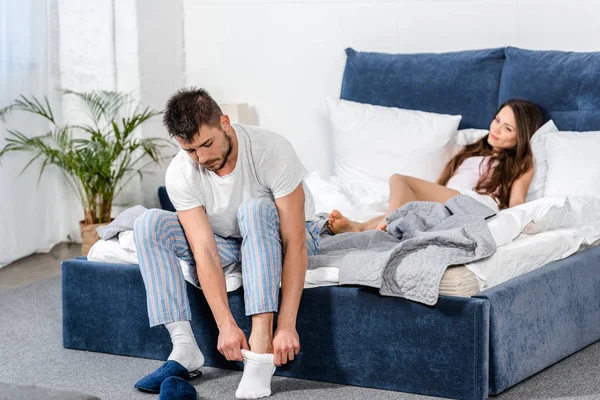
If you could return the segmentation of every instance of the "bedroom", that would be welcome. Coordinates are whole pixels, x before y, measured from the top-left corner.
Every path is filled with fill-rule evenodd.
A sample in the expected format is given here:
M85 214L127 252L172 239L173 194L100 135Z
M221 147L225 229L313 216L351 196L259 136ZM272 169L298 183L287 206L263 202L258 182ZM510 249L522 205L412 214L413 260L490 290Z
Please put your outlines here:
M204 86L221 103L232 104L230 116L238 112L244 121L272 129L287 138L308 170L327 176L333 172L333 138L330 132L326 98L340 98L347 49L395 54L456 51L514 46L523 49L578 51L596 51L598 4L593 2L474 1L374 2L336 1L331 2L303 1L294 2L186 1L167 6L159 2L92 2L57 1L48 6L51 55L48 80L39 84L81 91L99 89L133 92L142 104L161 110L171 93L185 85ZM3 192L2 255L4 264L77 236L79 232L80 208L67 188L56 191L60 176L45 176L37 187L37 167L15 180L28 159L20 153L14 163L2 161L2 175L12 190ZM149 208L159 206L156 190L164 183L164 167L145 172L142 184L135 180L115 203L115 213L140 203ZM85 390L70 381L38 380L15 367L10 374L12 382ZM144 124L141 133L144 137L168 137L159 118ZM571 393L592 398L598 391L592 380L559 394L565 396ZM79 110L66 99L58 106L64 115L77 119ZM557 397L549 386L546 392L514 395L518 398ZM53 339L64 355L78 352L62 349L60 325ZM373 397L401 395L400 393L364 392L359 393ZM590 367L571 376L592 376L598 372ZM2 106L24 91L16 88L13 96L3 100ZM92 391L87 391L103 397L110 395ZM46 202L31 202L36 198L44 198ZM31 212L21 213L23 205ZM1 274L16 268L7 267ZM233 397L234 386L228 396Z

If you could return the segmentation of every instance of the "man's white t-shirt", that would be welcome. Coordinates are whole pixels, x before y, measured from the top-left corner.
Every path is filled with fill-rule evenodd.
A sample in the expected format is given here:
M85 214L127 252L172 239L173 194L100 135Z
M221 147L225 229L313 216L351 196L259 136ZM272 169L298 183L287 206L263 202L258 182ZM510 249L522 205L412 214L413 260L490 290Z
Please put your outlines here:
M214 233L222 237L242 238L237 221L237 211L242 202L250 198L268 198L274 201L291 193L302 183L305 195L305 221L316 221L314 201L310 191L303 181L308 172L299 159L290 143L279 134L257 127L238 124L232 124L238 138L238 157L233 171L228 175L221 177L201 166L182 149L169 164L166 174L166 186L169 197L177 211L181 211L203 206Z

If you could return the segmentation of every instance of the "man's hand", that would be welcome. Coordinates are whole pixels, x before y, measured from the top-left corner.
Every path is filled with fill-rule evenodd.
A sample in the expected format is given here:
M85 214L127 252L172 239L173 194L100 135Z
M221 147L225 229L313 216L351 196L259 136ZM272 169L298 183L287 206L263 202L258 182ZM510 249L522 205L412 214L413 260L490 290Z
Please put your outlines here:
M274 361L275 365L279 367L294 359L294 356L298 354L300 350L299 336L295 328L278 328L275 333L273 341Z
M249 350L249 348L245 334L237 325L228 325L220 330L217 348L220 353L225 356L228 361L244 361L241 353L241 349Z

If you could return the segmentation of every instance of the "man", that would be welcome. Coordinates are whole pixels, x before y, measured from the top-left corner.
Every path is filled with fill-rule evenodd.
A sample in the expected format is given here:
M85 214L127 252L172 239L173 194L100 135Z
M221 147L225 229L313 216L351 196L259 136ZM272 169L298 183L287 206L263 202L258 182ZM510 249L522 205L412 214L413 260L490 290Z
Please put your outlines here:
M186 379L203 365L204 358L196 343L189 322L192 318L178 259L183 259L195 265L195 272L219 329L218 350L228 360L244 360L244 372L235 396L239 398L256 398L269 396L271 377L276 367L291 361L299 352L300 344L295 324L307 266L307 256L318 253L318 230L312 197L303 180L307 172L288 141L278 134L255 127L233 124L204 89L181 89L169 99L163 120L171 137L175 138L182 149L171 162L166 174L166 185L169 196L176 209L176 214L160 210L149 210L136 220L134 232L141 270L147 293L148 313L151 326L164 325L170 333L173 349L166 364L135 385L140 390L158 392L159 383L171 375L178 375ZM249 340L237 325L229 309L223 268L241 262L246 314L251 316L252 328ZM277 310L280 284L282 295L276 330L273 334L274 314Z

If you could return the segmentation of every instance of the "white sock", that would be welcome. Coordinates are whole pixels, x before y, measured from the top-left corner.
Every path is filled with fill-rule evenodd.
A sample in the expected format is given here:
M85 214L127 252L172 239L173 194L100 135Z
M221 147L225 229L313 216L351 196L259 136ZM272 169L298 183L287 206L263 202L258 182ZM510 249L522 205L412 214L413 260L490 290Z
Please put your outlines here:
M189 321L177 321L179 322L168 323L164 325L169 332L173 346L173 349L168 358L168 360L173 360L178 362L186 368L190 372L195 371L204 365L204 357L196 342L195 338L192 331L191 326Z
M238 399L254 399L271 396L271 378L275 371L275 367L274 363L273 354L259 354L243 349L241 350L244 360L244 369L242 378L235 394Z

